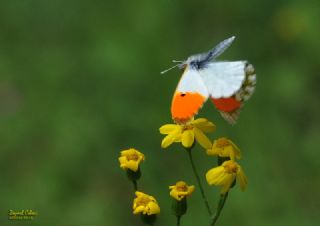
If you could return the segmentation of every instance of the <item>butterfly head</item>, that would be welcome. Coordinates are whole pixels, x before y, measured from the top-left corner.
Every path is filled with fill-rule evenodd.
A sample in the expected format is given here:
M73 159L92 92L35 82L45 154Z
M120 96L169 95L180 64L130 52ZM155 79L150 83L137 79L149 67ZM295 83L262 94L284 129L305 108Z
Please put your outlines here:
M207 61L205 59L207 55L208 54L195 54L197 55L193 55L189 57L188 58L185 62L185 65L188 65L190 68L198 70L202 68L206 65Z

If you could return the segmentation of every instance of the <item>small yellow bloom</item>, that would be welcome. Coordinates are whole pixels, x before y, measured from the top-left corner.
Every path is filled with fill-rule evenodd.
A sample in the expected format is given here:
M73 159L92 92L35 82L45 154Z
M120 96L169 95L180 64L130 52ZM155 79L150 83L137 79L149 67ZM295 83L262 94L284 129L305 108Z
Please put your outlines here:
M233 182L234 182L236 178L240 184L240 187L242 191L244 191L246 187L247 183L247 179L240 165L236 163L236 162L232 160L227 160L229 161L222 162L224 163L220 166L213 168L206 173L206 179L209 185L211 185L222 186L221 193L223 194L229 191L230 188Z
M160 127L160 133L167 135L162 141L161 146L162 148L166 148L175 142L181 142L184 147L189 148L193 145L195 139L203 148L207 149L211 148L212 144L211 142L205 134L207 132L211 132L215 131L215 125L211 122L204 118L200 118L198 119L189 121L184 124L167 124Z
M136 198L134 199L133 206L133 212L134 214L138 214L140 213L149 215L158 214L160 213L160 208L155 198L154 197L138 191L135 192Z
M169 189L171 189L170 194L173 198L179 201L185 197L190 195L194 192L195 188L195 186L191 185L192 186L188 186L184 181L180 181L175 184L177 185L169 186Z
M241 157L241 153L239 148L230 140L224 137L223 137L214 141L214 142L211 148L209 149L207 149L207 154L210 155L217 155L220 157L228 157L232 160L235 160L235 158L240 159Z
M125 150L121 151L121 156L119 157L120 167L126 170L129 169L135 172L139 169L139 166L142 161L144 161L145 157L143 153L140 152L133 148L132 148Z

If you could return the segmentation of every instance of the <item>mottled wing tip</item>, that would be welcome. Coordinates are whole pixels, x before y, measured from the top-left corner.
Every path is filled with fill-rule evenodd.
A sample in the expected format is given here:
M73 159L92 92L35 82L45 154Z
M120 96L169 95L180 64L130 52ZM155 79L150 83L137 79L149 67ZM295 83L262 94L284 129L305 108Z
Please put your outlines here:
M232 112L228 112L220 111L221 116L229 123L232 125L235 125L239 116L240 112L240 109L238 109Z
M246 63L245 69L245 73L246 77L240 89L235 94L236 99L241 102L246 101L253 95L255 89L256 83L256 73L254 68L252 64L248 63Z

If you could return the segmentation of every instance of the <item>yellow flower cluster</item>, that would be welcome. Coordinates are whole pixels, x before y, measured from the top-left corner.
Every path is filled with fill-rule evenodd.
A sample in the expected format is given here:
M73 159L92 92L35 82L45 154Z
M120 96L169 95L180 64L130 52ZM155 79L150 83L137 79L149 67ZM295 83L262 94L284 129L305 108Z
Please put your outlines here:
M179 201L186 197L191 195L194 191L195 190L195 186L191 185L192 186L188 186L184 181L178 181L175 185L169 186L170 192L170 196Z
M160 133L166 135L162 140L161 147L166 148L175 143L181 143L182 146L187 149L192 167L198 182L199 187L203 198L206 204L209 213L211 213L210 207L204 194L202 186L191 155L191 149L196 141L206 150L207 156L218 156L218 166L208 170L205 176L206 180L209 185L221 186L221 192L223 199L219 200L220 211L224 204L227 195L225 195L235 183L237 181L239 183L241 190L245 190L247 183L247 179L241 167L236 161L241 158L241 153L239 148L229 139L224 137L214 140L212 143L205 133L214 132L216 128L214 124L205 118L200 118L191 120L182 124L168 124L164 125L159 128ZM134 214L142 214L142 222L152 225L156 219L156 215L160 213L160 208L155 198L138 190L137 181L141 177L140 165L145 159L144 154L133 148L121 151L121 156L119 157L120 167L127 171L128 178L134 183L135 195L132 208ZM195 186L191 185L187 185L184 181L179 181L174 185L169 186L170 191L170 195L173 199L173 209L179 223L179 218L187 212L187 201L186 197L190 196L195 191Z
M224 194L228 192L235 180L239 181L241 190L245 190L247 183L247 179L240 165L234 161L236 158L239 159L241 158L241 154L240 150L232 141L228 139L223 137L218 139L214 141L212 148L207 150L207 155L213 155L224 158L231 159L223 162L220 166L210 169L206 174L206 179L209 185L222 186L221 193Z
M222 186L221 193L224 194L229 191L230 187L234 182L236 178L239 182L240 184L241 190L245 190L247 184L247 180L245 175L240 165L236 163L236 162L232 160L229 160L222 163L222 165L214 168L213 168L206 173L206 179L209 185L211 185Z
M240 159L241 157L240 149L230 140L224 137L223 137L214 141L214 142L211 148L209 149L207 149L207 154L210 155L222 157L228 157L233 160L235 160L235 158Z
M213 145L209 139L204 133L215 131L215 125L211 122L204 118L200 118L198 119L189 121L184 124L168 124L164 125L159 129L161 134L168 135L162 140L161 147L166 148L175 142L181 142L184 148L189 148L192 146L195 139L204 149L208 149Z
M140 169L140 165L145 159L144 154L133 148L121 151L120 157L118 158L121 168L127 171L128 178L133 182L136 191L135 193L136 197L134 199L132 207L134 214L142 214L141 218L144 223L148 224L152 224L156 219L156 214L160 214L160 208L156 200L153 196L146 194L142 192L137 190L137 180L141 177Z
M213 185L222 186L221 194L229 191L230 188L237 178L239 181L241 189L244 190L247 184L247 180L245 175L239 164L234 161L241 158L241 153L239 148L230 140L224 137L215 140L212 144L208 137L204 134L210 132L214 132L216 128L214 124L205 118L200 118L198 119L193 119L183 124L167 124L160 127L160 133L166 135L163 139L161 145L162 148L166 148L175 142L180 143L186 148L191 148L195 141L196 140L202 147L206 149L206 153L211 156L217 156L220 158L224 158L225 162L221 165L212 169L207 172L206 177L208 184ZM173 189L171 192L174 198L178 197L176 194L177 189Z
M160 212L160 208L156 200L153 196L148 195L142 192L137 191L135 192L136 198L134 199L133 206L133 213L136 214L143 213L141 214L148 215L159 214Z
M129 169L135 172L137 172L139 168L140 163L144 161L145 159L145 158L144 154L140 152L133 148L132 148L125 150L121 151L121 156L119 157L120 167L126 170Z

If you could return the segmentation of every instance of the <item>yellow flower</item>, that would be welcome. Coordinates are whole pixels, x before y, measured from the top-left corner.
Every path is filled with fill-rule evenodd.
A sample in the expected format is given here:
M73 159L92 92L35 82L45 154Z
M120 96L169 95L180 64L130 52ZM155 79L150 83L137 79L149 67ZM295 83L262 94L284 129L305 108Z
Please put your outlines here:
M157 202L154 197L138 191L135 192L136 198L134 199L133 208L133 212L134 214L138 214L140 213L149 215L158 214L160 213L160 208Z
M229 192L228 191L235 180L236 179L239 181L241 190L244 191L246 187L247 183L247 179L240 165L236 163L236 162L232 160L227 160L229 161L222 162L224 163L220 166L213 168L206 173L206 179L209 185L211 185L222 186L221 193L223 194L227 192Z
M241 157L241 153L239 148L230 140L224 137L223 137L214 141L214 142L211 148L209 149L207 149L207 154L210 155L217 155L220 157L228 157L232 160L235 160L235 158L240 159Z
M212 144L208 137L203 133L215 131L215 125L211 122L204 118L198 118L200 119L192 120L183 124L167 124L160 127L160 133L167 135L162 141L161 146L162 148L166 148L175 142L181 142L184 147L189 148L193 145L195 139L203 148L207 149L211 148Z
M142 161L144 161L145 157L143 153L140 152L133 148L132 148L125 150L121 151L121 156L119 157L120 167L126 170L129 169L135 172L139 169L139 166Z
M180 181L175 184L177 185L169 186L169 189L171 189L170 194L170 196L179 201L185 197L190 195L194 192L195 188L193 185L189 186L183 181Z

